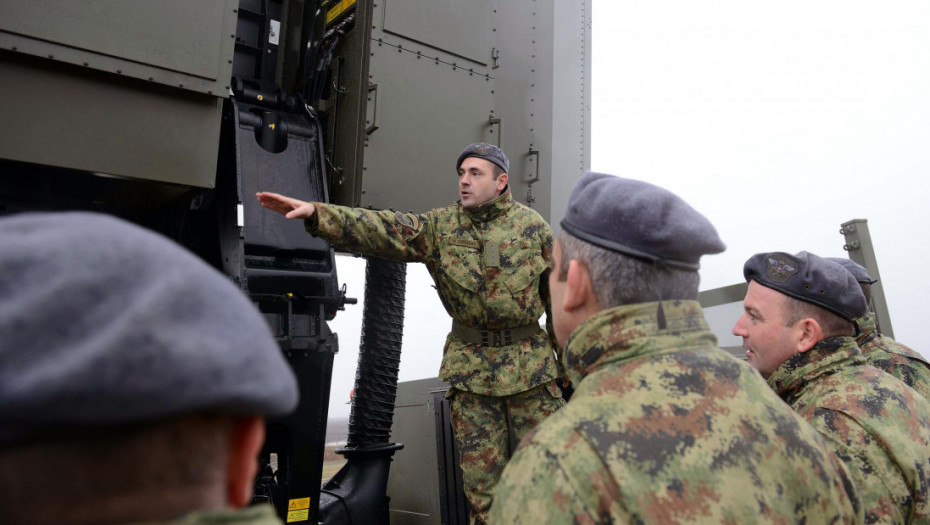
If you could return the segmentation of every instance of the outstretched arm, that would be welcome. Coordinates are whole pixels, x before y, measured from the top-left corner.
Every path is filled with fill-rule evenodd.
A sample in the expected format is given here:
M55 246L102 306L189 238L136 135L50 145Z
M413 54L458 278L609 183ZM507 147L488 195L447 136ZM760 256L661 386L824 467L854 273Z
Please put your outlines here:
M264 207L283 215L288 219L303 218L309 218L315 213L315 205L311 202L307 202L270 192L258 192L256 195L258 200Z

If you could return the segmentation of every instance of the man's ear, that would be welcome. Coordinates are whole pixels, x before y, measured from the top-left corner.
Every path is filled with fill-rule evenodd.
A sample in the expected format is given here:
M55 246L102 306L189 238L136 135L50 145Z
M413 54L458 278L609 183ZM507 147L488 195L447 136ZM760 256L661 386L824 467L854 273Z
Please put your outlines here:
M264 418L257 416L252 417L237 417L233 419L232 430L230 434L229 454L227 470L227 498L230 505L235 508L242 508L251 502L255 477L258 470L258 455L263 445L265 437L265 431Z
M593 296L593 286L590 278L590 274L585 264L576 259L574 259L569 262L568 272L563 304L563 309L567 312L572 312L587 305L589 301Z
M508 179L508 174L506 173L501 173L496 180L497 186L496 186L498 191L502 191L506 186Z
M812 318L806 318L801 320L795 325L794 330L797 352L802 353L808 351L818 342L823 339L823 330L817 321Z

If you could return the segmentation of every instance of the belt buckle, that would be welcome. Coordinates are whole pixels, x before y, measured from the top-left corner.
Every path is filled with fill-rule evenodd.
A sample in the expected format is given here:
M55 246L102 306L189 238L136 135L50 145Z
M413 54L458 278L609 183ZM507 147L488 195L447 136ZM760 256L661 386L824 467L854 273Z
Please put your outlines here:
M493 333L492 331L493 337L493 344L492 346L498 347L503 346L502 343L502 333L499 331L494 331Z

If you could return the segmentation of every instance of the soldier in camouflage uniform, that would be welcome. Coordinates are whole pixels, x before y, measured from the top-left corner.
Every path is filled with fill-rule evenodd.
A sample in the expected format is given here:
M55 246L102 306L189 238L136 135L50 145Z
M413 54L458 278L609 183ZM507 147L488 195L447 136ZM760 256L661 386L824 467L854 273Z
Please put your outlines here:
M439 378L450 385L451 418L460 454L466 494L472 506L472 519L484 522L498 478L510 454L510 439L516 440L563 404L556 380L561 374L552 338L538 326L539 317L550 309L546 275L551 265L552 232L538 213L513 200L507 184L508 160L497 146L478 143L465 148L457 162L461 203L419 214L369 210L317 203L308 203L269 193L257 194L262 204L291 218L304 218L308 232L329 241L336 249L398 261L425 263L447 312L453 318L452 329L447 338Z
M870 312L855 321L859 329L855 339L867 363L896 377L921 394L925 399L930 399L930 363L921 355L910 348L880 333L877 328L874 312ZM871 285L875 282L865 268L848 258L826 258L837 263L848 270L858 282L867 302L871 304Z
M744 304L745 312L734 328L734 334L743 338L750 364L758 369L775 392L824 435L846 465L857 485L864 509L866 523L930 523L930 403L898 379L865 363L853 337L855 320L867 312L867 303L854 277L837 264L806 252L793 255L775 252L754 255L743 267L749 285Z
M861 519L856 492L842 463L808 424L783 403L750 367L719 349L697 300L699 258L704 254L721 252L725 248L709 221L672 193L646 183L587 172L574 189L554 253L554 268L550 278L555 332L564 349L568 372L577 389L568 404L530 433L504 471L491 511L491 523L853 523Z

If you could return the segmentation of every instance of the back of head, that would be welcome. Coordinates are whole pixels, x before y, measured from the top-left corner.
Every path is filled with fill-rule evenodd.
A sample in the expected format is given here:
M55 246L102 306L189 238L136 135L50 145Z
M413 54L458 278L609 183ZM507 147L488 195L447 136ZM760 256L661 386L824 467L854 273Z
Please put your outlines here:
M694 271L673 268L648 262L600 247L596 245L577 238L563 230L558 237L561 247L561 260L560 269L564 272L571 260L580 260L588 269L597 301L601 308L605 309L623 305L650 302L661 299L668 300L693 300L697 298L700 280L699 274Z
M598 301L602 308L657 300L695 299L697 295L699 260L704 255L723 252L725 247L712 224L701 214L672 192L645 182L587 171L579 180L570 197L567 213L561 224L563 231L559 238L562 249L563 272L571 258L583 261L591 274Z
M833 257L826 257L825 259L838 264L850 272L859 284L864 296L865 296L867 304L871 304L872 297L871 292L871 285L878 281L871 277L867 269L849 258Z
M146 437L148 428L177 433L163 426L171 420L191 429L192 418L206 418L214 428L224 427L233 417L283 415L293 409L297 401L296 381L259 312L229 280L176 244L152 232L108 216L90 213L20 214L0 219L0 358L0 468L11 458L42 457L35 449L78 451L84 445L112 440L134 448L132 436ZM48 483L63 481L49 465ZM54 492L53 487L31 487L34 492Z

